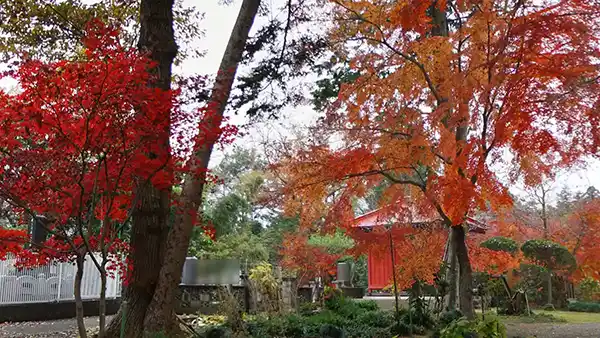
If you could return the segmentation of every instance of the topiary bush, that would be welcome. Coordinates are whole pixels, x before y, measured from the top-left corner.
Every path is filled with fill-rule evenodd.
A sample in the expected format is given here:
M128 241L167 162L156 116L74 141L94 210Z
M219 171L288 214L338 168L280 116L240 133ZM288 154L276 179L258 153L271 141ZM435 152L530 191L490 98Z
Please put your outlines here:
M576 259L567 248L558 243L549 240L541 239L527 240L522 246L521 249L525 256L526 257L532 260L537 264L544 267L547 271L546 277L547 285L546 283L547 304L552 304L554 299L552 290L556 287L556 283L551 282L557 277L555 272L562 271L573 271L576 267Z
M493 237L481 243L480 246L491 250L498 251L503 251L508 252L513 254L517 252L519 248L517 242L510 238L499 236Z
M575 302L570 302L568 305L568 309L569 311L580 312L589 312L600 313L600 303L573 301Z

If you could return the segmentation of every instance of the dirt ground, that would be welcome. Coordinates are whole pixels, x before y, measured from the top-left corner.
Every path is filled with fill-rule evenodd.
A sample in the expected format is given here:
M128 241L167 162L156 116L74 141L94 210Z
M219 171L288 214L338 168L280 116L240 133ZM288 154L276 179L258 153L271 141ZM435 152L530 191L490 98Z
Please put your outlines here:
M508 338L512 338L516 337L527 338L531 337L542 338L596 338L600 337L600 323L519 323L506 323Z
M77 338L77 327L75 319L65 319L63 320L59 320L39 322L4 323L0 323L0 338L27 338L31 337L42 338ZM98 327L98 317L87 317L85 320L86 328Z
M533 337L538 338L600 338L600 323L506 323L508 338L529 338ZM66 319L53 321L41 322L7 323L0 324L0 338L77 338L75 319ZM98 321L97 317L89 317L85 319L87 328L97 327Z

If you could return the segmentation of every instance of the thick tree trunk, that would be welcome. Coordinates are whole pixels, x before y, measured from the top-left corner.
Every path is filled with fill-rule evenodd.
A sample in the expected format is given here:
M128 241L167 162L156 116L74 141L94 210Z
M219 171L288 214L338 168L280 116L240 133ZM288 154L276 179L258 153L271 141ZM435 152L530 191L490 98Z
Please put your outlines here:
M83 276L85 256L78 256L76 259L76 273L74 283L74 294L76 309L76 319L79 337L83 338L87 338L87 334L85 325L84 320L84 314L83 301L81 295L81 288Z
M165 250L164 262L160 271L159 281L146 317L144 325L147 330L156 332L161 331L169 332L175 328L170 325L169 319L174 312L175 292L181 280L182 270L195 221L195 215L202 201L202 193L204 186L205 174L186 177L172 230L169 233ZM208 105L208 109L201 123L210 131L216 131L220 126L238 66L241 60L248 36L260 4L260 0L243 0L236 22L230 35L229 41L223 56ZM208 166L213 147L218 138L210 135L200 135L196 142L196 152L192 160L191 172L205 172Z
M162 262L165 244L169 229L167 223L170 205L170 189L160 190L144 180L140 180L136 192L137 203L134 207L132 215L132 224L130 245L131 251L129 256L133 269L128 279L127 289L123 298L127 303L125 330L125 337L130 338L142 337L143 333L143 323L147 309L152 299L158 280L158 275ZM177 53L177 46L175 41L173 25L173 0L142 0L140 4L140 35L137 47L142 51L149 52L152 59L158 63L157 70L157 79L150 84L165 90L170 89L172 76L171 69L173 61ZM119 337L121 328L122 308L111 322L107 331L107 337ZM164 150L170 153L169 136L161 141ZM166 135L168 135L170 126L167 126ZM170 112L166 111L164 116L169 116Z
M130 245L133 251L129 255L133 269L128 277L128 283L122 299L128 302L125 317L125 337L137 338L143 336L143 324L147 309L151 301L158 279L165 239L168 233L167 220L167 215L164 211L164 203L168 205L168 200L163 200L165 194L148 184L138 190L140 202L134 211ZM111 322L107 330L107 337L120 337L123 314L121 308Z
M460 309L464 316L470 319L475 318L475 315L473 305L473 295L472 270L468 254L468 250L465 242L466 238L465 230L462 225L452 227L453 234L454 232L453 240L455 244L456 252L459 268L459 276L460 280L459 285L459 303Z

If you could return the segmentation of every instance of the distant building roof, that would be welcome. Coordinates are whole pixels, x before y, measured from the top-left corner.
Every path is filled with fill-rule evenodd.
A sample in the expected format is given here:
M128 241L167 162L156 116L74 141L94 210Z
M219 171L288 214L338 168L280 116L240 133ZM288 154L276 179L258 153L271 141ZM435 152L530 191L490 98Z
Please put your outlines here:
M370 228L377 226L390 224L390 216L385 214L382 209L377 209L357 217L354 220L353 227ZM411 221L401 222L405 224L410 222L414 227L433 226L443 226L443 221L441 218L429 217L424 217L420 215L411 217ZM469 228L469 232L480 233L484 233L491 228L485 223L472 217L467 217L466 222Z

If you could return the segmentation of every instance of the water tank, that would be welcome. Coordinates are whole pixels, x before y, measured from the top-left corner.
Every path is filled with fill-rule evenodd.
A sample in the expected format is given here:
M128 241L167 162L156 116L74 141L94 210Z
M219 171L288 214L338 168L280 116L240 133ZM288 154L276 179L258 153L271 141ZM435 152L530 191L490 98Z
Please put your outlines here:
M198 259L195 257L187 257L184 263L182 274L182 278L181 283L187 285L191 285L195 284L196 277L198 273Z
M341 262L337 264L337 281L346 283L350 283L351 281L351 267L349 263L345 262Z

